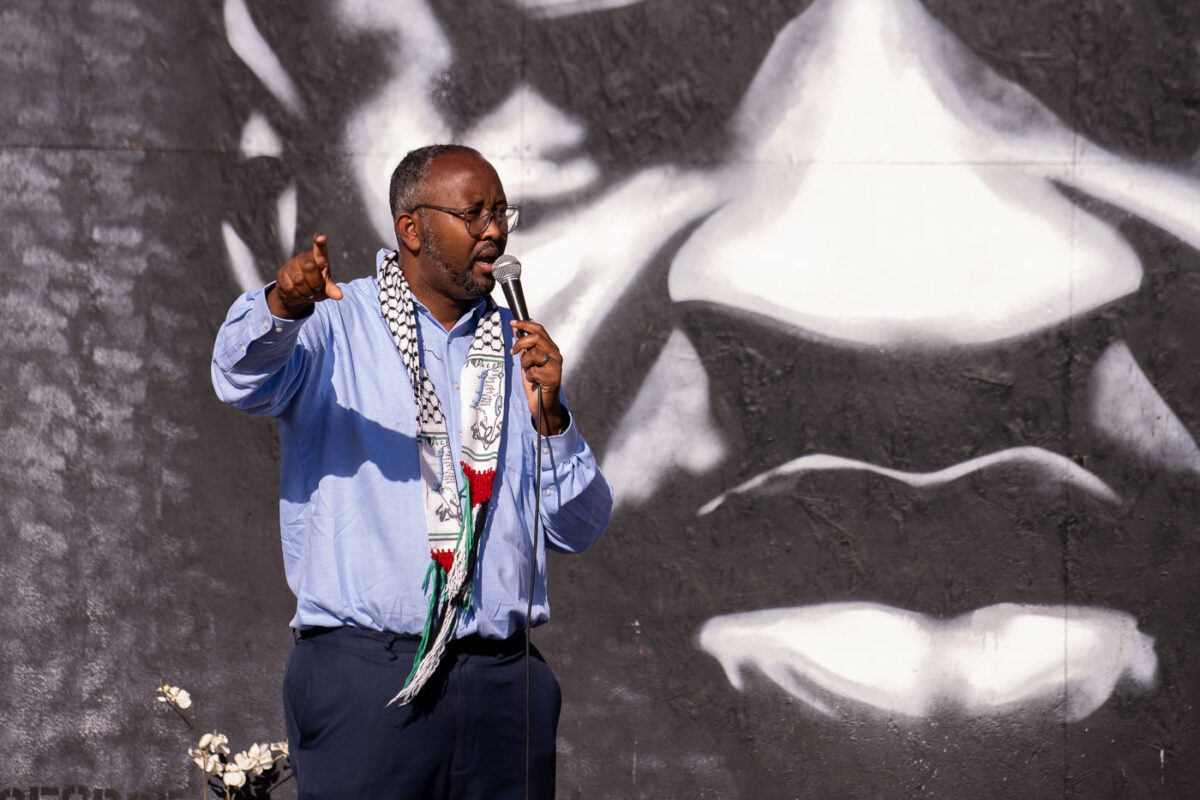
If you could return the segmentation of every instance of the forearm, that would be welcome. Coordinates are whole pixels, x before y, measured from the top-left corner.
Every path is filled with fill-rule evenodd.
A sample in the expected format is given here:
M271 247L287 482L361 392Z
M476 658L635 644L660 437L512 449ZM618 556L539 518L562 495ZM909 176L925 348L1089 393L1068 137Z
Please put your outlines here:
M569 427L571 418L568 410L556 393L553 397L547 398L543 391L541 399L541 434L546 437L563 434ZM532 422L537 428L537 419L533 418Z
M566 430L560 435L543 438L540 508L547 544L551 549L561 552L581 552L595 542L606 528L612 508L612 490L600 470L590 449L569 417Z
M297 346L303 321L280 318L273 314L266 297L272 286L241 296L231 308L216 338L211 372L214 389L221 400L250 413L275 416L283 409L302 383L309 359L303 349Z

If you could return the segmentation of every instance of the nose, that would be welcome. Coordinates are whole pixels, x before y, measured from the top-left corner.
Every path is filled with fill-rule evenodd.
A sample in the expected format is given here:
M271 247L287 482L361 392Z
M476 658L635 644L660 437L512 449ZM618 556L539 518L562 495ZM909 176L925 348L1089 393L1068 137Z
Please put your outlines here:
M485 239L502 243L506 241L507 236L507 232L503 215L492 212L489 212L488 223L484 229L479 235L479 239Z
M953 36L919 0L840 0L825 4L829 14L800 14L779 33L744 99L735 125L746 160L732 161L722 211L706 218L678 251L669 269L668 290L673 301L704 300L766 315L827 337L865 344L982 344L1024 335L1135 292L1143 277L1138 254L1103 218L1087 212L1057 188L1060 179L1041 165L1074 163L1078 137L1035 98L965 50L973 74L986 76L987 95L950 93L964 71ZM745 283L730 263L780 264L769 280ZM807 57L816 40L830 48L831 58Z

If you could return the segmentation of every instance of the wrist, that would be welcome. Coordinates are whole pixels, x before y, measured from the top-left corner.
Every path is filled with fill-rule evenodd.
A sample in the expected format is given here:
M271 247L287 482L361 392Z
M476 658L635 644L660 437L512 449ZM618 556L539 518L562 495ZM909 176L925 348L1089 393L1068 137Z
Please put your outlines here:
M542 434L549 436L560 435L566 431L570 423L570 415L566 408L560 405L559 408L553 411L547 410L544 413Z
M313 302L305 302L295 305L286 304L274 284L268 288L266 295L267 306L272 315L280 319L295 320L306 317L311 311Z

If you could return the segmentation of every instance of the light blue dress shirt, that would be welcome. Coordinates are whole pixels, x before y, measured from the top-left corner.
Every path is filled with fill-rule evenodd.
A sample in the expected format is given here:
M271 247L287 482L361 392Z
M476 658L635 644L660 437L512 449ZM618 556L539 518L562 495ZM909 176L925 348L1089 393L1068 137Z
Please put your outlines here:
M251 414L277 418L281 448L281 537L287 580L298 601L293 628L349 625L410 634L422 632L429 600L422 586L430 559L416 444L416 410L408 376L379 307L375 277L339 284L345 297L316 303L310 315L294 322L273 317L266 303L266 288L244 294L231 307L215 343L211 378L219 398ZM496 479L478 554L472 608L459 623L458 635L476 634L504 639L524 626L533 538L536 465L536 434L522 385L518 358L511 355L506 374L507 404ZM557 552L580 552L596 540L606 526L612 503L611 490L573 419L564 433L543 439L540 509L544 543ZM482 300L447 332L421 303L415 302L423 360L443 407L456 461L461 460L459 380L477 321L486 306ZM538 547L532 623L548 620L544 548ZM511 345L510 313L502 309L507 350ZM379 251L377 268L387 250Z

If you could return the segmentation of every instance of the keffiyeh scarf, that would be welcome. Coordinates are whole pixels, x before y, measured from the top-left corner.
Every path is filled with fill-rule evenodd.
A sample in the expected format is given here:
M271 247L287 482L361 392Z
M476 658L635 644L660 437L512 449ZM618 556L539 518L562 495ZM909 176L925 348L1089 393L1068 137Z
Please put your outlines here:
M421 359L413 297L394 251L386 257L379 274L379 299L381 310L409 376L417 410L417 441L431 560L423 588L434 582L426 622L413 667L402 690L389 703L408 704L418 693L438 666L462 613L470 607L475 541L482 528L496 470L505 404L504 390L506 357L499 310L490 298L477 326L461 376L461 463L455 465L442 407Z

